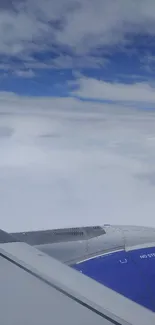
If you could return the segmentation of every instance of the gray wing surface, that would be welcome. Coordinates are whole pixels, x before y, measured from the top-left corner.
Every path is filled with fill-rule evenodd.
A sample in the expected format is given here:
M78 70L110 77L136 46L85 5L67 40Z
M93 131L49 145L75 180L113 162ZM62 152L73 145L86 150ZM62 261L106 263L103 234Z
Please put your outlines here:
M100 236L106 233L102 226L89 226L91 227L86 227L66 228L56 229L46 230L34 231L15 233L10 234L18 239L18 240L23 241L31 245L42 245L46 244L64 242L82 240L87 240L93 238L97 236Z
M155 242L155 229L147 227L129 226L119 226L121 225L111 226L98 226L82 227L59 229L45 230L14 233L10 234L19 241L24 242L37 248L50 256L55 258L69 265L90 257L102 254L106 252L110 252L121 249L127 249L132 246L139 245L137 244L144 245L150 244L150 242Z
M1 291L0 312L0 316L1 324L12 325L16 325L20 324L25 325L61 325L71 325L87 324L108 325L112 324L119 325L125 325L129 324L138 325L155 324L155 315L151 312L91 279L87 277L59 261L47 255L26 243L16 241L5 237L5 233L3 233L3 239L0 244L0 287Z

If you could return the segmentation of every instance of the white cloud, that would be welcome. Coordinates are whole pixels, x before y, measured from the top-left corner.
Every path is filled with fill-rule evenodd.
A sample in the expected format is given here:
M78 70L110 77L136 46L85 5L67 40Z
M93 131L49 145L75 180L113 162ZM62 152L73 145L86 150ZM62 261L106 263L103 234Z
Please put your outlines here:
M4 92L0 98L0 204L1 228L11 231L92 224L116 223L123 224L138 224L155 226L154 216L155 210L155 188L153 180L155 173L155 114L122 107L84 102L71 98L53 99L47 98L37 99L21 98L11 94L9 98Z
M75 91L71 93L74 95L79 96L82 98L87 98L99 100L123 101L129 102L127 103L134 102L151 103L155 103L155 89L154 84L150 85L147 83L142 82L138 83L127 84L119 83L106 82L102 80L99 80L91 78L90 78L83 77L76 80L75 85L79 88Z
M27 70L15 70L14 73L16 75L19 77L26 78L31 78L35 76L35 74L33 70L29 69Z
M0 53L24 56L34 50L43 50L48 48L52 49L53 45L57 44L61 45L70 46L75 53L84 54L88 54L91 50L95 49L99 46L110 45L116 45L127 41L126 33L148 33L154 36L155 30L155 4L154 0L140 0L111 0L107 1L103 0L60 0L56 1L46 0L28 0L23 2L19 1L16 4L16 11L9 10L1 10L0 15Z

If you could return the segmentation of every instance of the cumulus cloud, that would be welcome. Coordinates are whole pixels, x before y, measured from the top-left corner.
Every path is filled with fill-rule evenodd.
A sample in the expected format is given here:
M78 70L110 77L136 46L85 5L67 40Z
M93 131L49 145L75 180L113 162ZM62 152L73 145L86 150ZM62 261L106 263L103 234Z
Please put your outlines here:
M19 77L26 78L31 78L35 76L35 74L33 70L29 69L30 70L15 70L14 73L16 75Z
M126 107L84 102L73 98L44 98L40 99L19 97L12 94L8 96L4 92L0 97L0 204L1 228L12 231L69 226L100 224L108 223L129 224L138 224L155 226L154 218L155 206L155 191L154 182L150 182L150 178L154 179L155 171L155 113L140 111Z
M91 57L92 53L103 47L119 46L129 42L129 35L133 34L136 35L154 35L155 31L155 4L153 0L140 0L128 0L124 2L124 0L111 0L107 1L101 0L60 0L56 1L44 0L45 1L37 0L16 0L12 1L1 1L0 22L0 53L19 57L28 60L33 52L50 50L59 55L61 46L63 54L68 49L75 55L87 56Z
M100 100L122 101L127 102L129 102L155 103L155 88L154 84L149 84L145 82L143 82L128 84L110 82L106 82L102 80L98 80L93 78L91 78L82 77L73 82L77 89L71 94L78 96L82 98L86 98Z

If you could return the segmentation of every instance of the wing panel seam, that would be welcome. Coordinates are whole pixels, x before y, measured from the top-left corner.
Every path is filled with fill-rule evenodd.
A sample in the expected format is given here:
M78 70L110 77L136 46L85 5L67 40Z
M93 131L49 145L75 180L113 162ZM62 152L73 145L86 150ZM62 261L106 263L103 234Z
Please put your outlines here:
M121 325L123 324L115 320L101 312L87 304L87 303L82 301L78 298L74 297L73 295L58 287L57 285L53 284L49 281L40 275L35 273L35 272L29 269L17 262L8 257L1 253L0 252L0 256L18 267L26 272L31 275L53 288L55 289L66 296L78 303L84 307L85 307L98 315L103 318L115 325Z

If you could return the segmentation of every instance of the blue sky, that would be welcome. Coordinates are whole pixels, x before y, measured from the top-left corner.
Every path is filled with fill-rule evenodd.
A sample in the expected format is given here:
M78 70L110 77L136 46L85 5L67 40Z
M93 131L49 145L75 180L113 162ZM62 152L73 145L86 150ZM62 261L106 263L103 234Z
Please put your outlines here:
M0 0L0 204L1 228L10 231L18 231L110 223L115 224L131 224L155 227L154 217L155 213L155 87L154 77L155 69L155 0L149 0L6 0Z
M117 49L114 45L109 49L103 46L99 54L92 54L89 66L85 66L85 62L82 57L66 53L68 56L68 61L65 68L63 66L63 53L60 46L59 51L57 55L53 55L52 51L43 53L43 55L31 53L32 58L35 58L33 63L31 63L30 68L26 68L30 63L25 59L19 59L7 55L3 55L1 60L2 64L7 65L6 69L1 69L0 90L3 91L12 91L20 95L41 96L71 96L71 90L69 84L70 81L78 80L79 75L86 77L104 81L112 83L131 84L146 82L150 85L154 80L154 68L155 64L153 60L155 48L154 43L150 46L146 46L146 42L150 42L155 38L151 36L145 37L137 36L137 42L134 41L134 34L130 38L130 45L124 45L122 49ZM61 60L62 68L53 63L53 67L51 69L52 60ZM45 64L47 68L36 68L36 57L38 61L38 65ZM106 49L109 53L105 53ZM133 54L133 48L135 52ZM48 67L48 61L50 62Z
M113 83L122 85L127 84L146 83L150 87L154 87L154 71L155 63L154 59L155 49L154 32L155 28L155 17L153 13L155 8L154 2L149 0L146 5L146 1L130 0L125 2L121 0L111 0L107 1L99 0L63 0L56 1L20 0L8 1L1 1L1 20L0 24L1 30L0 53L0 91L14 92L21 95L32 96L52 96L61 97L72 96L72 91L71 82L76 81L77 89L82 90L79 83L79 78L85 77L108 82L109 86ZM86 97L83 93L81 97Z

